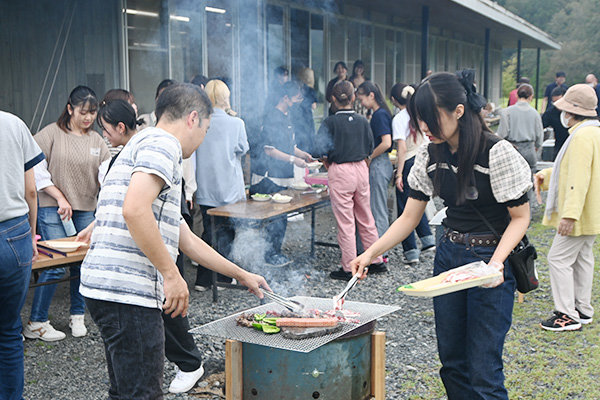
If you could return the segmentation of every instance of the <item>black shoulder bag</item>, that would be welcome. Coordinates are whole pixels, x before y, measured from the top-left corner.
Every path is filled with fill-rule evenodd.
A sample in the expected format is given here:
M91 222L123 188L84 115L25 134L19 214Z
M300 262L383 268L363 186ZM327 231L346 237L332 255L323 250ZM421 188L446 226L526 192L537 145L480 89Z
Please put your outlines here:
M512 269L517 285L517 290L521 293L526 293L538 288L539 284L535 262L537 258L537 253L535 248L529 241L526 234L508 257L508 261ZM468 203L470 207L474 210L500 242L501 237L489 222L472 203Z

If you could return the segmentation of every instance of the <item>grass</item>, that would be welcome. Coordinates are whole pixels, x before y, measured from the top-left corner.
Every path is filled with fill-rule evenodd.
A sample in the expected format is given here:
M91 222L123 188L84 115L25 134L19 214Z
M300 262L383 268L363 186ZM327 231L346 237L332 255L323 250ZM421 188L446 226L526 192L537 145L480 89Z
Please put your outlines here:
M509 393L509 399L600 399L600 323L596 322L583 327L581 331L573 332L550 332L542 330L539 326L540 321L550 317L553 310L553 303L546 257L556 230L541 225L541 209L535 213L528 235L538 251L537 265L541 288L527 294L523 303L515 303L512 326L506 338L504 357L505 384ZM444 389L438 374L439 365L434 369L418 365L411 379L404 383L401 398L416 399L438 399L445 398ZM598 304L600 296L600 284L597 279L593 284L592 304ZM599 271L600 247L596 244L594 248L595 270Z

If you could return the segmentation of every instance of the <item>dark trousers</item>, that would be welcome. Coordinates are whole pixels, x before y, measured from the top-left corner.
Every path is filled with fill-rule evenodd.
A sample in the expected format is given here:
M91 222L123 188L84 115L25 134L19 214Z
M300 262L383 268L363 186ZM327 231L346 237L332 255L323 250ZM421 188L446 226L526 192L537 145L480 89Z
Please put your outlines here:
M203 229L201 239L211 246L220 254L225 258L229 258L232 243L235 237L235 229L231 219L220 217L215 217L216 243L212 243L212 236L211 217L206 212L214 207L199 205L202 217ZM207 287L212 285L212 271L204 267L199 265L197 269L196 283L194 284ZM218 274L218 281L223 282L231 282L231 278Z
M473 288L435 297L434 302L435 321L439 355L442 366L440 372L449 400L496 399L508 400L507 392L504 386L504 379L502 355L505 337L511 325L515 286L515 281L510 266L505 261L504 270L504 283L494 288ZM481 260L488 263L496 247L469 246L451 242L447 237L443 237L437 249L434 265L434 275L468 263Z
M24 386L24 348L21 334L22 328L20 313L26 297L31 271L31 264L33 249L31 231L27 216L19 217L0 222L0 399L7 400L21 400Z
M398 215L399 217L403 212L410 193L410 188L408 184L408 176L411 169L414 164L415 157L411 157L410 159L406 160L403 169L403 190L401 193L396 186L396 195ZM432 234L426 215L424 213L419 223L415 229L420 238L433 235ZM417 247L415 233L413 230L402 243L404 252L418 248Z
M94 322L98 327L104 343L107 366L110 383L109 399L122 400L142 399L147 400L163 399L162 385L163 381L165 337L161 312L158 308L151 308L85 298L86 305Z
M276 219L266 225L266 240L269 245L267 248L267 256L275 254L280 254L287 227L287 216Z
M195 343L193 335L188 332L190 329L189 321L187 317L178 316L174 318L163 312L162 317L164 322L165 340L165 355L168 360L176 364L181 371L188 372L197 370L202 365L202 357ZM179 253L176 263L182 276L184 276L184 269L183 254Z

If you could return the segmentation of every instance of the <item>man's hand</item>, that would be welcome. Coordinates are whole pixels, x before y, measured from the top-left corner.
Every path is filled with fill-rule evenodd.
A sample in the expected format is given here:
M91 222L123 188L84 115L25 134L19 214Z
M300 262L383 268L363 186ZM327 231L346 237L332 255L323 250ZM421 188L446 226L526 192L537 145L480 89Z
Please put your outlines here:
M294 164L299 167L302 168L306 168L307 164L306 163L302 158L295 156L294 159Z
M538 173L534 175L534 179L533 180L535 193L538 204L542 204L541 189L541 187L544 181L544 175L539 173Z
M58 200L57 201L58 205L58 209L57 213L60 215L62 220L68 220L72 218L72 208L70 204L65 197L63 197Z
M165 302L163 306L163 309L166 314L171 314L171 317L174 318L179 315L183 317L187 316L187 314L189 303L189 293L186 281L181 276L178 272L168 277L164 277L164 286Z
M562 218L559 223L557 230L558 234L562 236L566 236L570 235L573 229L575 220L571 218Z
M83 242L86 243L90 243L92 232L94 228L95 224L95 221L91 222L88 226L78 233L75 241Z
M247 287L248 291L252 293L261 299L264 297L260 289L261 287L269 291L272 291L266 281L262 276L245 271L244 270L245 274L239 279L239 283Z

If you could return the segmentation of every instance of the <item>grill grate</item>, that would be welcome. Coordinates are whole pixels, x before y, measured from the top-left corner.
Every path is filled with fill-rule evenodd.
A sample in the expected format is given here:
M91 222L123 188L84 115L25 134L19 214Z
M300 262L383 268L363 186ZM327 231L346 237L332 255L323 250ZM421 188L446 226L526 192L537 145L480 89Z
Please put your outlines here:
M190 332L215 337L233 340L287 350L307 353L334 340L363 325L400 309L401 307L349 301L344 302L344 308L361 314L356 318L361 324L344 323L341 331L318 337L299 340L285 338L278 334L269 335L253 329L237 325L236 318L243 313L264 313L269 310L280 312L284 308L272 302L240 312L192 329ZM332 306L332 299L297 296L292 298L302 303L309 309L329 310Z

